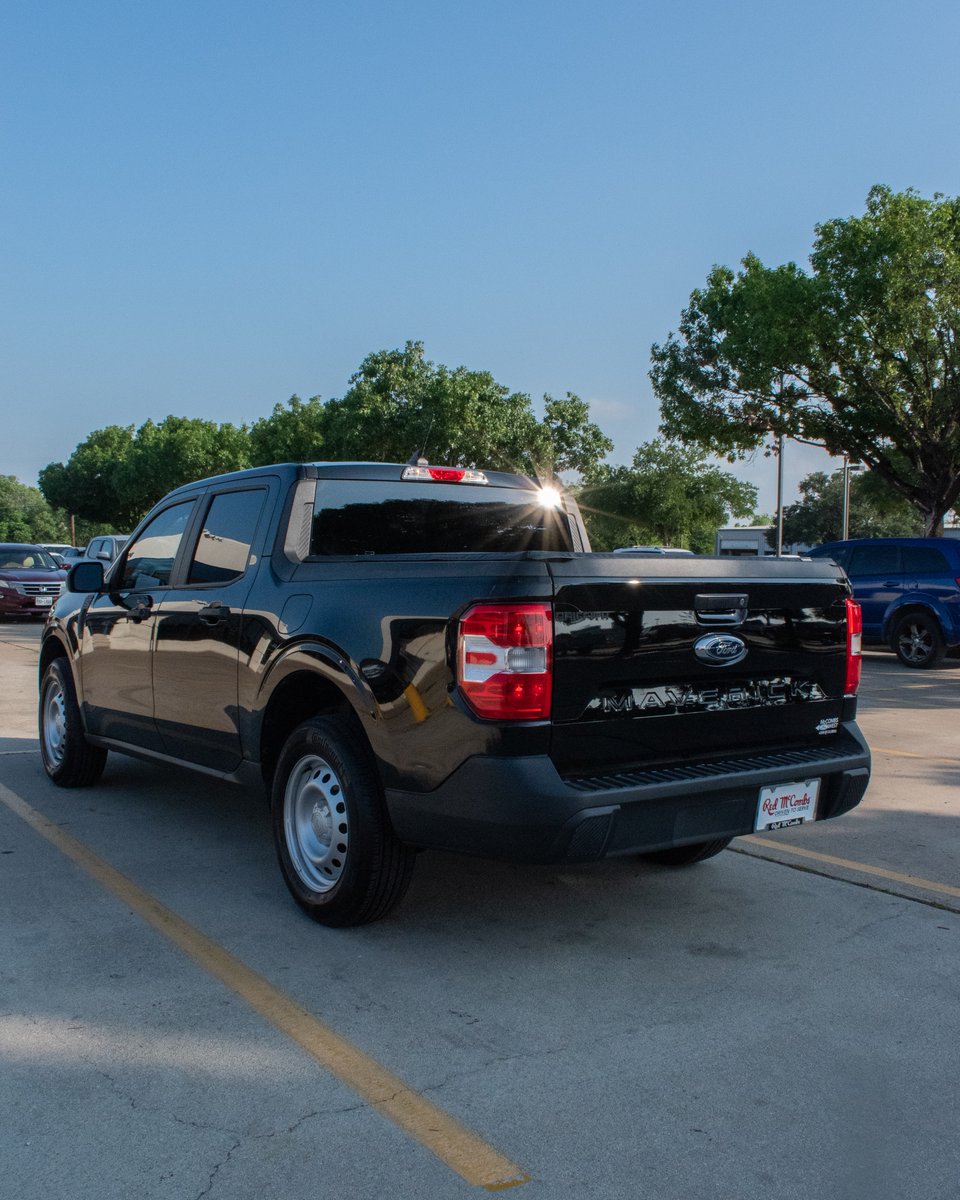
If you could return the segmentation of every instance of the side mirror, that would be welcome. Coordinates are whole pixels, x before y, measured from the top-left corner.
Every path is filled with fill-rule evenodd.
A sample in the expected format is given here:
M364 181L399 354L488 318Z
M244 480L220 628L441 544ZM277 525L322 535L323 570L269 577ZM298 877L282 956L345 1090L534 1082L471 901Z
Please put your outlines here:
M97 560L102 560L108 563L112 561L110 553L108 550L100 550L96 556Z
M66 590L75 593L94 593L102 591L104 579L104 571L102 563L95 561L82 561L71 567L67 575Z

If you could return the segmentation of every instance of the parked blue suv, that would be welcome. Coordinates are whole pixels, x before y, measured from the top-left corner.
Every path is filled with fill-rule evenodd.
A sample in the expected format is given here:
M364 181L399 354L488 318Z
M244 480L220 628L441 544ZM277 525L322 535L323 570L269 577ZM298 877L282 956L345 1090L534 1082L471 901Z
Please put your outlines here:
M853 585L855 598L862 606L864 640L889 645L907 667L930 668L941 664L948 649L960 646L960 538L874 538L838 541L821 545L810 552L810 558L831 557L845 570Z

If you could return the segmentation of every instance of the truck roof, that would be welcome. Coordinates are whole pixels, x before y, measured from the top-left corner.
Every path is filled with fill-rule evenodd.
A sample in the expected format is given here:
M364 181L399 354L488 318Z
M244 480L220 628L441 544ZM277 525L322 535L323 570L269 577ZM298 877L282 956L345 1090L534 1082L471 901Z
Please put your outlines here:
M204 478L185 484L169 493L173 495L227 482L242 482L270 475L278 475L290 481L299 478L345 478L379 480L397 480L409 464L364 462L322 461L310 463L285 463L266 465ZM523 474L489 470L481 468L491 486L522 488L534 490L542 486L542 482Z

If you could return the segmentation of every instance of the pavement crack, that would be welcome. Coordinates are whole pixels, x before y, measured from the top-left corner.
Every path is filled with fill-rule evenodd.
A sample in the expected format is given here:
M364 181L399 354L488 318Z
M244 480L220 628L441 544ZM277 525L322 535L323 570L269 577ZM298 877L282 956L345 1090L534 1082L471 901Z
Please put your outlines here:
M880 925L888 922L902 919L907 910L899 910L891 913L876 917L863 923L842 937L837 944L843 945L859 937L866 932L875 928Z
M196 1200L201 1200L202 1197L209 1195L213 1188L217 1177L222 1168L228 1164L233 1154L241 1146L241 1139L237 1139L229 1149L224 1157L215 1164L209 1176L208 1182L206 1187L198 1193Z

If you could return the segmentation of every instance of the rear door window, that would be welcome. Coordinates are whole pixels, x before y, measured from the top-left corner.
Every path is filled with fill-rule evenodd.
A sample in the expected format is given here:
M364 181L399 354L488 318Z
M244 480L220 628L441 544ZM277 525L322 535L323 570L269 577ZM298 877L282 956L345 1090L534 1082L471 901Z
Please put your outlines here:
M902 573L899 546L862 546L853 548L847 573L853 578L875 576L891 577Z
M933 547L919 547L910 546L902 548L903 568L905 573L909 575L946 575L950 573L949 565L943 552Z
M221 493L213 497L195 546L188 577L187 584L205 584L227 582L243 574L249 561L250 551L266 492L262 489Z

